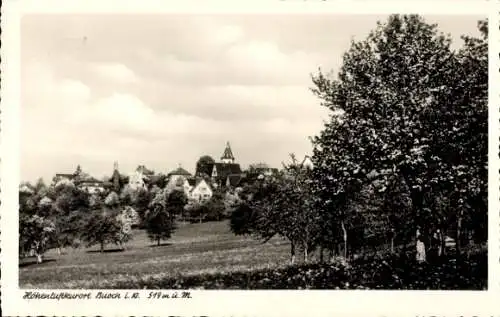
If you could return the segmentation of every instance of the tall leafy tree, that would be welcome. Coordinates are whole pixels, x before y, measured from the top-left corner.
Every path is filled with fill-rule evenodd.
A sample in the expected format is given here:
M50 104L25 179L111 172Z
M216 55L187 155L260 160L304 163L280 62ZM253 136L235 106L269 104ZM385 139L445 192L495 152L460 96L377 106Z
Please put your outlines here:
M212 171L208 171L208 166L211 164L215 163L215 161L211 156L207 155L202 155L198 160L196 164L196 175L199 176L211 176L209 175L204 175Z
M315 206L310 175L311 171L300 164L292 154L292 162L285 166L285 173L278 177L262 179L244 189L238 204L233 211L230 222L231 230L236 234L250 234L258 237L265 242L277 235L287 239L290 243L290 260L294 264L298 248L303 251L304 260L308 261L310 253L317 246L319 234L319 214Z
M85 241L88 247L95 245L100 245L100 252L104 252L105 245L111 243L121 245L120 235L122 231L122 224L118 219L119 213L115 210L106 207L94 210L90 214L82 232L82 240Z
M55 231L55 224L49 219L36 215L32 215L20 214L20 235L19 244L21 253L32 251L36 257L38 263L43 263L43 255L49 247Z
M392 176L402 178L408 190L411 213L410 222L413 230L419 226L424 233L441 221L431 209L436 196L432 193L448 191L461 196L456 188L461 163L459 154L467 145L456 129L461 126L466 136L476 130L469 125L476 121L485 122L480 116L473 115L467 119L465 114L476 107L468 101L475 91L461 83L465 64L450 47L451 38L437 32L437 26L428 24L420 17L415 15L392 15L385 24L380 22L364 41L352 43L350 49L344 54L342 66L336 78L321 71L313 76L314 92L322 101L322 105L333 111L331 119L320 134L313 141L316 188L326 214L324 223L328 226L325 230L335 232L339 226L344 228L350 217L345 207L362 188L374 180L369 176L375 174L378 181L388 186ZM486 162L481 157L479 166L484 166ZM344 237L347 241L346 232L343 228Z
M170 238L172 234L175 229L175 222L172 213L173 210L167 208L167 195L165 190L163 190L158 192L151 202L150 208L145 218L146 222L146 229L148 236L151 240L156 242L159 247L162 240L166 240Z
M180 216L183 214L184 208L187 203L187 198L185 193L181 190L173 190L167 195L166 202L166 206L167 212L173 216Z

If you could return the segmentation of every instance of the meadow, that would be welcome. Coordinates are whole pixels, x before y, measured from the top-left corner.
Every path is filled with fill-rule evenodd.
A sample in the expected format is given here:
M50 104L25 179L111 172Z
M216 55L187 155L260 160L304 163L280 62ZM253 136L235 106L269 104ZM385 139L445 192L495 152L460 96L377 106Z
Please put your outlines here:
M92 248L64 249L60 256L53 249L46 253L42 264L36 264L34 257L20 260L19 283L21 288L39 288L43 289L58 288L62 289L99 288L106 288L121 282L136 280L170 278L182 275L194 275L219 272L228 272L272 268L287 265L289 261L289 243L278 238L268 241L265 245L250 237L235 236L230 230L227 221L196 224L181 223L171 239L165 242L159 247L149 240L144 230L135 230L132 239L123 251L118 249L113 245L108 245L104 253L100 253L97 247Z
M172 239L158 247L148 239L144 231L136 230L132 241L127 244L125 250L120 250L111 245L102 253L96 248L66 249L60 256L54 249L46 253L44 263L37 265L35 259L27 258L20 261L19 278L20 288L53 289L194 289L387 289L487 289L487 254L486 247L478 249L463 262L451 257L444 258L441 263L417 265L412 254L405 258L400 255L386 255L378 252L354 259L348 267L338 263L317 264L317 254L312 254L312 263L299 263L289 266L289 244L285 240L274 238L264 244L250 237L236 236L230 232L228 221L187 224L180 224Z

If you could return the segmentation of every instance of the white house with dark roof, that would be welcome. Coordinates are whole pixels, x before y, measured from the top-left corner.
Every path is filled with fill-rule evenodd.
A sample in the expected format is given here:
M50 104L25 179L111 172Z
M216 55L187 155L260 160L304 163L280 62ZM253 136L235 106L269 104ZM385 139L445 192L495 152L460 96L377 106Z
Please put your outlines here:
M190 186L191 184L191 188L189 192L188 198L198 202L204 202L211 199L213 195L213 190L211 186L202 178L198 178L196 179L190 179L189 182Z
M166 187L167 192L170 192L177 189L178 190L182 190L188 195L191 188L190 184L189 184L188 180L193 175L186 170L180 166L178 168L174 170L167 174L168 180Z
M58 187L56 186L67 185L65 186L72 185L77 186L78 188L92 194L102 193L105 189L106 184L102 181L97 179L82 171L80 165L78 165L75 172L71 174L64 174L58 173L53 179L52 185Z

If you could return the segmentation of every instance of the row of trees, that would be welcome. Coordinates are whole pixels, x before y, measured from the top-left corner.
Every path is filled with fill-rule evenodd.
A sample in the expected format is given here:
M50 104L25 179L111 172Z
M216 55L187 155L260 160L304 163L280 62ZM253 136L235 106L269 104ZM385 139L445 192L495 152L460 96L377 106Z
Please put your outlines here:
M230 193L224 195L218 192L207 202L199 202L189 201L182 190L169 190L165 187L153 186L149 189L133 189L129 186L123 186L121 191L117 192L110 188L99 194L89 194L71 182L60 182L47 186L40 180L34 185L27 183L21 184L19 192L19 217L20 229L19 250L21 256L29 254L36 255L38 263L42 261L42 256L48 249L56 248L60 254L61 248L100 245L101 253L107 244L114 244L123 249L125 245L132 237L132 228L137 227L146 230L149 238L159 245L162 240L169 239L176 228L176 222L188 219L194 222L226 219L232 197Z
M310 251L319 248L322 259L324 250L347 257L370 246L386 245L393 251L396 246L408 247L416 242L425 247L418 252L434 252L439 255L445 253L446 238L453 237L459 257L464 244L473 240L479 243L487 240L487 149L488 29L486 20L478 22L481 38L463 37L464 45L458 50L451 49L451 38L439 33L436 25L427 24L421 17L414 15L404 16L392 15L385 24L379 23L364 41L352 42L350 49L344 54L342 66L337 76L319 70L312 78L313 92L332 113L319 135L313 138L313 169L304 168L293 158L281 177L247 187L232 216L231 227L236 234L253 234L265 240L278 235L290 241L292 262L295 257L296 247L300 246L306 260Z

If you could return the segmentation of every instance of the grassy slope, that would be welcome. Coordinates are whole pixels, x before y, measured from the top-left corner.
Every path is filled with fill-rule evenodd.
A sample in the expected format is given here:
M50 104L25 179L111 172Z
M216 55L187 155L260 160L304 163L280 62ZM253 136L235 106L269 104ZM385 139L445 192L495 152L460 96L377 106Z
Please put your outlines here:
M248 237L237 237L231 233L227 222L211 222L200 224L188 224L180 226L168 244L157 247L147 239L145 232L141 231L135 232L133 240L127 244L127 250L122 252L108 252L102 253L96 252L98 248L84 249L67 249L64 254L58 255L52 250L45 255L46 262L38 265L30 263L32 259L22 260L19 275L20 288L101 288L119 281L152 277L157 278L175 276L179 274L194 274L252 269L286 265L288 261L289 246L285 241L278 239L270 241L263 247L260 242ZM115 248L109 244L108 249Z

